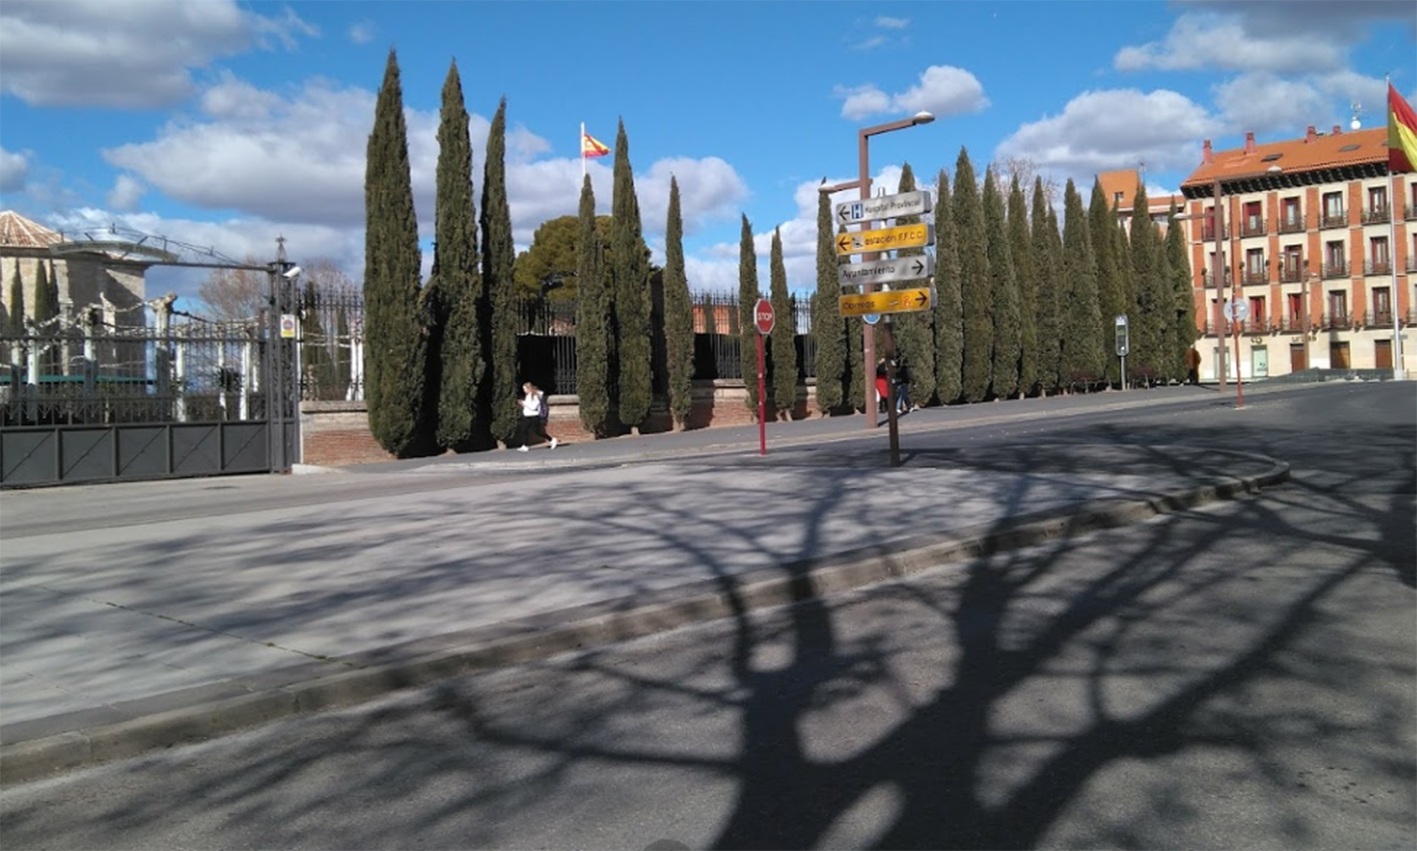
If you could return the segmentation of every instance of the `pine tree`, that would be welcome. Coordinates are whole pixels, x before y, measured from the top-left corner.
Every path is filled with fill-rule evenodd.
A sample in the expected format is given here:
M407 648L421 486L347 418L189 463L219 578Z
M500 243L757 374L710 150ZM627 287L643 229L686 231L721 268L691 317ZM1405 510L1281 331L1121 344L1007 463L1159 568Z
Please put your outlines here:
M665 335L667 350L669 385L669 407L675 426L681 430L687 427L692 405L692 380L694 372L694 341L691 299L686 273L682 242L683 229L680 203L680 193L676 178L671 176L670 195L666 229L666 261L664 269Z
M610 249L611 278L613 283L617 339L618 418L623 425L637 428L643 423L649 412L652 391L651 366L649 267L644 252L640 213L629 156L627 136L622 119L619 124L615 152Z
M1017 175L1011 179L1008 207L1008 231L1018 290L1018 311L1020 335L1019 389L1020 395L1032 395L1038 391L1038 352L1037 317L1038 261L1034 254L1027 202Z
M1178 211L1173 200L1165 242L1171 275L1170 284L1175 310L1175 324L1176 332L1173 337L1174 347L1171 374L1176 380L1184 380L1187 374L1185 359L1186 353L1194 344L1199 335L1196 328L1195 301L1190 264L1183 229L1174 221Z
M769 296L774 312L774 328L770 335L772 358L772 400L778 414L790 420L797 399L798 373L795 339L796 332L794 312L788 289L779 228L774 230L771 243L769 264L770 276Z
M898 354L910 368L911 383L908 391L913 403L924 404L933 397L935 390L935 347L932 310L896 314L893 318L893 331ZM917 191L917 185L910 164L904 163L897 191L904 193ZM897 257L920 257L926 254L925 248L907 248L897 251ZM921 216L909 216L896 219L897 226L920 224ZM929 283L926 279L901 284L905 287L925 287Z
M1130 337L1129 372L1149 384L1159 377L1165 357L1164 325L1162 313L1171 309L1172 299L1168 282L1162 281L1157 266L1159 243L1156 227L1148 214L1149 204L1144 186L1139 185L1134 199L1130 230L1130 270L1136 294L1132 316L1129 321Z
M385 450L401 458L425 449L428 437L424 409L426 378L426 338L420 312L421 263L399 71L395 52L390 49L383 81L376 100L374 125L368 140L366 159L366 237L364 286L365 306L365 394L371 433Z
M482 235L482 273L488 316L487 325L490 342L484 346L491 375L489 395L491 437L506 443L515 435L521 411L515 403L520 395L517 331L518 327L514 274L515 250L505 178L505 123L506 101L504 96L490 125L485 160L480 222Z
M1060 378L1064 387L1089 386L1103 376L1105 367L1096 281L1096 264L1085 211L1073 181L1069 178L1065 190L1065 206L1062 255L1062 299L1060 303Z
M1125 246L1125 239L1117 239L1125 234L1119 224L1117 211L1108 202L1100 180L1094 180L1089 207L1089 229L1098 271L1098 302L1104 343L1109 339L1117 315L1126 314L1131 316L1134 312L1130 297L1131 288L1130 259L1128 255L1119 253L1119 244ZM1111 385L1120 385L1120 360L1116 357L1107 357L1105 371L1106 381Z
M746 391L746 404L755 413L758 409L758 363L755 337L758 333L753 318L753 309L760 296L758 281L756 256L751 225L744 213L741 226L738 310L738 334L740 345L740 364Z
M436 170L435 256L434 265L438 272L428 287L435 317L438 348L433 356L439 376L436 437L438 446L462 451L490 441L487 420L491 401L477 399L485 376L479 306L482 290L472 175L472 150L468 129L469 120L456 62L451 63L444 85L438 133L439 153Z
M1013 397L1018 394L1021 345L1018 290L1005 214L1004 201L991 167L986 170L982 203L985 226L990 292L993 303L992 315L993 325L992 387L994 395L999 398Z
M839 264L833 246L832 204L828 193L818 191L817 232L817 283L812 313L812 333L815 344L816 406L821 413L829 414L841 407L849 391L846 381L848 343L846 337L848 324L840 314Z
M994 340L993 300L990 288L988 249L982 202L976 178L966 150L962 148L957 161L954 191L951 204L959 255L961 305L963 322L962 361L963 397L968 402L983 401L988 395L992 384Z
M962 360L963 334L958 243L952 210L951 190L947 173L941 168L937 180L937 199L935 203L936 251L935 283L937 303L933 311L935 338L935 394L943 405L959 400L962 393Z
M1038 285L1035 312L1038 346L1037 366L1040 391L1045 394L1056 392L1061 386L1059 375L1059 363L1061 347L1060 302L1062 292L1061 271L1061 252L1056 219L1048 202L1041 178L1037 178L1033 187L1031 240L1034 255L1037 259Z
M606 433L609 410L609 306L602 258L604 250L596 223L594 194L590 179L587 175L583 180L579 209L579 238L577 248L577 272L578 288L576 330L576 368L579 415L584 428L596 436Z

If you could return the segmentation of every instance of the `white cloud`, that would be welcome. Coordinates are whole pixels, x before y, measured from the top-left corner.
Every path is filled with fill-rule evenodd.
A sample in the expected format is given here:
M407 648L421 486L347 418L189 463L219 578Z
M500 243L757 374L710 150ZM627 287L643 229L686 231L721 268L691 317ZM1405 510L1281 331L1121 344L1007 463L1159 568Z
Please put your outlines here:
M1202 13L1180 15L1163 41L1121 48L1114 58L1114 67L1124 72L1153 69L1180 70L1263 71L1277 73L1311 73L1342 68L1347 45L1327 29L1301 32L1258 29L1247 26L1244 16Z
M29 152L17 153L0 148L0 193L19 192L24 188L29 172Z
M1145 93L1133 89L1084 92L1069 102L1062 114L1025 125L998 146L994 158L1021 157L1033 161L1042 172L1055 171L1089 186L1097 172L1134 167L1143 161L1151 171L1190 171L1200 159L1199 141L1219 130L1217 122L1200 106L1176 92L1161 90Z
M884 113L929 111L937 116L953 115L981 111L989 106L989 100L984 96L982 84L970 72L951 66L931 66L921 73L917 84L900 93L888 95L873 84L851 87L837 87L834 92L835 96L844 98L841 117L857 120Z
M131 176L125 174L118 177L108 196L107 204L114 209L127 212L135 210L139 202L146 191L146 187L142 183Z
M70 0L61 3L38 0L7 0L0 8L0 78L3 91L36 106L98 106L120 108L159 108L183 101L197 89L191 74L215 60L259 47L272 34L289 44L292 33L310 34L313 30L287 9L278 21L243 10L234 0L206 0L197 4L180 0Z
M356 23L349 28L347 35L350 41L356 44L366 44L371 42L375 37L377 29L375 25L372 21L364 20Z
M904 18L898 18L886 16L879 16L875 18L874 23L877 27L888 29L902 29L909 26L911 20Z

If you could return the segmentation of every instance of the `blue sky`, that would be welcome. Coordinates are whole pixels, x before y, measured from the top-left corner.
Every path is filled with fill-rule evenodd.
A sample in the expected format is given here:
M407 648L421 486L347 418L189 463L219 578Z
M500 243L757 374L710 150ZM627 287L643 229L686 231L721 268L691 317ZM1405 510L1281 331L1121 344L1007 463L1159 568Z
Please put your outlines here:
M1071 177L1086 194L1098 171L1142 167L1151 193L1170 193L1199 164L1204 139L1221 149L1240 146L1250 130L1261 143L1349 125L1357 102L1364 127L1384 124L1384 74L1417 103L1417 5L1408 0L1329 2L549 2L229 2L225 0L6 0L0 7L0 206L66 232L110 224L265 262L283 235L292 260L331 260L357 283L362 276L364 151L388 50L398 51L421 231L432 234L439 95L451 61L458 63L471 123L478 194L488 124L502 96L508 98L508 192L519 251L543 220L576 213L580 181L579 126L610 146L624 121L646 238L661 261L670 175L681 185L689 279L694 290L737 290L740 215L754 227L764 289L771 233L780 227L791 288L815 287L815 187L857 177L857 129L930 110L934 123L873 138L869 154L876 187L894 192L902 162L928 184L966 148L975 167L1022 161L1060 186ZM612 156L588 162L600 213L610 212ZM195 293L196 273L154 270L149 288Z

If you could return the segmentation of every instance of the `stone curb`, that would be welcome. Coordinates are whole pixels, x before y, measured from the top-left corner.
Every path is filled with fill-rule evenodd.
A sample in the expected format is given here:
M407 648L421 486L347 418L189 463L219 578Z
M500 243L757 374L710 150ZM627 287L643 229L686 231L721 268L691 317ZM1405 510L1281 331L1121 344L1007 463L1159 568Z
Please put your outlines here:
M1179 489L1140 499L1106 498L1084 502L1070 510L1037 513L939 536L926 536L625 598L608 600L254 676L135 701L130 711L148 710L147 714L0 745L0 785L11 786L90 766L218 737L278 720L356 704L464 674L545 659L562 653L582 651L766 608L782 606L912 575L955 562L1126 525L1250 493L1289 480L1290 465L1263 457L1273 468L1259 475L1226 479L1197 488Z

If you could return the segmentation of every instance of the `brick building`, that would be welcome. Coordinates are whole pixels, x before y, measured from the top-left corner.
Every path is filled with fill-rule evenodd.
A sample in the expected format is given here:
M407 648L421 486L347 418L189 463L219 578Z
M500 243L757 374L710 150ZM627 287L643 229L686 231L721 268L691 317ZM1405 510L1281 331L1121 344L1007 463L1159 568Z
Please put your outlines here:
M12 211L2 211L0 215L0 302L5 319L10 315L10 287L17 270L21 279L26 315L32 315L39 266L43 263L49 281L57 281L61 311L96 306L101 308L104 322L111 325L144 325L145 274L152 261L148 259L118 257L97 249L91 250L65 243L61 235ZM79 250L55 252L54 247L61 245Z
M1223 316L1223 303L1237 298L1249 312L1238 325L1240 375L1246 379L1286 375L1305 368L1393 370L1395 320L1404 330L1413 320L1417 298L1412 283L1417 247L1417 174L1389 174L1386 128L1345 132L1337 125L1326 135L1311 126L1304 138L1258 145L1249 133L1243 148L1215 152L1207 139L1202 163L1181 185L1194 281L1194 291L1203 379L1235 375L1234 326ZM1417 342L1407 335L1402 346L1406 371L1417 368ZM1219 229L1215 217L1214 197L1221 198Z

